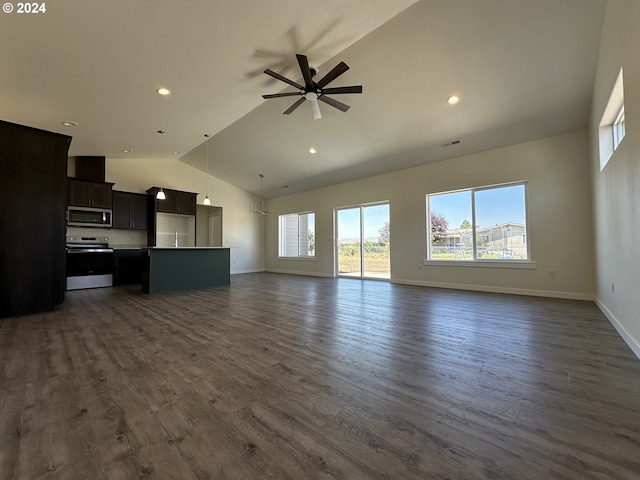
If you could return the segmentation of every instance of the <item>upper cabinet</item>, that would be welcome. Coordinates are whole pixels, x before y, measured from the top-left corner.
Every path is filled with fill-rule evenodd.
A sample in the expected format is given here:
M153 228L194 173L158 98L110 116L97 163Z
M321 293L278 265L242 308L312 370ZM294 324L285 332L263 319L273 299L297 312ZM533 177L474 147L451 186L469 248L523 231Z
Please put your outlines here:
M162 213L170 213L186 215L196 215L196 203L197 193L186 192L168 189L163 189L166 199L164 200L155 200L155 211ZM146 191L151 195L155 196L160 189L157 187L152 187Z
M183 217L177 220L185 221L193 242L191 246L195 245L195 225L196 205L197 193L186 192L168 189L163 189L165 196L165 200L157 200L156 196L160 188L156 187L152 187L147 190L149 197L149 213L148 246L155 246L159 244L158 235L165 234L159 231L158 221L159 217L170 217L170 215L157 215L160 214L178 214ZM181 243L181 246L187 246L187 244ZM159 245L164 246L162 240Z
M75 206L101 208L112 208L112 191L113 183L86 180L68 177L68 205Z
M148 203L149 199L148 195L117 191L113 191L113 223L112 228L128 229L147 230L149 225L148 216Z

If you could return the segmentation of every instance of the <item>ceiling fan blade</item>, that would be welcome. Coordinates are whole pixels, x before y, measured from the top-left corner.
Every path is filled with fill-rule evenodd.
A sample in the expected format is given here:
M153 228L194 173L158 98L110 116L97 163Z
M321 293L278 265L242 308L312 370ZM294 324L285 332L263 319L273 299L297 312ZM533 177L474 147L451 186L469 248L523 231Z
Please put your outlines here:
M282 113L286 115L290 114L302 104L306 99L303 95L302 97L293 104L286 110Z
M314 120L317 120L322 118L321 112L319 106L317 99L310 99L309 101L311 106L312 114Z
M306 88L313 88L313 82L312 77L311 70L309 66L307 57L305 55L295 54L297 59L304 79Z
M304 90L304 87L293 81L269 69L265 69L264 73L284 82L301 90Z
M328 84L347 71L350 68L343 62L341 62L337 65L322 78L317 84L318 87L321 88Z
M261 96L265 99L276 98L294 96L299 96L302 94L299 92L282 92L284 93L271 94L263 95Z
M352 94L350 93L357 94L362 93L363 90L361 85L357 86L352 86L338 87L322 89L322 94Z
M343 112L345 112L351 107L347 105L332 98L328 97L324 95L318 96L318 100L322 101L342 111Z

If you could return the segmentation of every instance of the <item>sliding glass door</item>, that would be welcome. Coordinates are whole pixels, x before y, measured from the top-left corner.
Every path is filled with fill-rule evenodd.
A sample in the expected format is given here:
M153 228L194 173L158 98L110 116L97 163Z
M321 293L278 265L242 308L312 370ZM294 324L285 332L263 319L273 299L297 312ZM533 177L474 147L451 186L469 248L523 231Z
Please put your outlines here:
M355 207L347 207L336 210L336 267L338 276L361 278L390 278L390 259L389 250L390 246L389 229L389 203L379 203L381 204L362 205Z

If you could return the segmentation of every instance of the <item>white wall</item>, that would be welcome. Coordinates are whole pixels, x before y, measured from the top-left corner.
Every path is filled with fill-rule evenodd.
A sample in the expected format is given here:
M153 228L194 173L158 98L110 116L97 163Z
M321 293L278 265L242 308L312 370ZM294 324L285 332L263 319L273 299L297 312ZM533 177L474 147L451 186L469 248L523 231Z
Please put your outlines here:
M640 358L640 248L637 243L640 238L640 62L638 56L638 47L640 43L640 3L636 0L609 0L600 49L592 106L590 127L591 165L593 180L596 286L596 301L637 355ZM599 168L598 127L615 81L621 66L624 71L624 99L626 119L626 136L601 173Z
M250 205L256 203L258 199L254 196L213 176L209 176L208 192L213 205L223 207L223 247L231 247L231 273L240 273L265 270L264 250L264 216L250 213ZM207 174L175 159L169 160L112 159L106 158L106 181L115 183L113 189L144 194L148 188L155 186L191 192L200 192L196 202L202 205L207 187Z
M588 138L586 129L562 135L364 179L273 199L274 214L267 217L266 268L271 271L327 276L334 275L333 245L333 212L336 207L388 200L390 204L391 248L391 277L393 282L573 298L592 299L594 290L592 224ZM464 266L421 266L426 254L426 194L437 192L514 181L528 181L530 236L532 260L537 263L535 269L483 268ZM277 259L277 214L314 211L316 215L316 261ZM550 269L555 271L554 279L547 276Z

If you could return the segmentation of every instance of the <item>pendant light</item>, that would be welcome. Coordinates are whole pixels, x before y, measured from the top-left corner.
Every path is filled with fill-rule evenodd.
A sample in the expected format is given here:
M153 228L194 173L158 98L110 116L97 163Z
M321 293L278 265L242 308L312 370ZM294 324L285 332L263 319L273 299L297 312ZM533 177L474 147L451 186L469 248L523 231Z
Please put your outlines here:
M158 192L157 191L156 198L158 200L165 200L166 198L165 192L164 192L162 186ZM161 153L161 183L163 183L163 157ZM161 135L164 135L165 131L161 130L158 130L157 133Z
M211 205L211 201L208 196L209 180L209 148L208 143L210 135L209 134L205 134L206 139L206 164L207 184L206 195L204 200L203 203L205 205Z
M260 200L257 205L251 205L251 211L254 213L258 213L264 215L268 213L272 213L273 209L271 205L265 203L263 199L263 181L264 175L259 173L260 181Z

